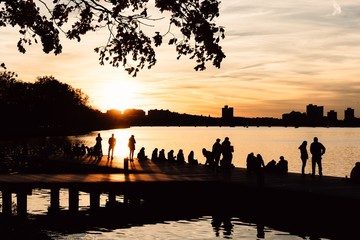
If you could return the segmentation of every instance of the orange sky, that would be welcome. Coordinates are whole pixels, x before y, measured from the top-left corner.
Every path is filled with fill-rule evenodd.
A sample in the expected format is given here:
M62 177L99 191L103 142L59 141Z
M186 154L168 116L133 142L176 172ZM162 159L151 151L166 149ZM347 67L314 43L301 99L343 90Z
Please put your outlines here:
M15 28L1 28L0 47L1 62L5 62L8 70L16 72L22 81L33 82L39 76L53 76L60 81L80 89L90 97L91 104L102 111L114 108L122 110L127 108L150 109L168 109L176 112L217 117L221 116L221 109L225 104L233 107L236 116L249 117L272 117L281 118L282 114L293 110L303 112L309 103L324 106L325 115L330 110L338 111L338 118L342 120L344 110L349 107L355 108L355 116L360 117L359 95L360 91L360 38L359 15L360 3L354 0L335 1L285 0L264 1L258 0L229 0L221 2L221 14L216 23L225 27L226 38L220 42L226 55L220 70L208 63L206 71L196 72L193 68L196 63L184 57L177 61L177 55L173 47L163 46L157 49L157 65L151 69L143 69L136 78L131 77L121 68L114 68L109 65L99 66L98 56L92 49L107 42L107 35L100 33L92 33L82 39L80 43L63 39L63 53L57 56L43 53L40 46L27 47L26 55L19 53L16 46L19 36Z

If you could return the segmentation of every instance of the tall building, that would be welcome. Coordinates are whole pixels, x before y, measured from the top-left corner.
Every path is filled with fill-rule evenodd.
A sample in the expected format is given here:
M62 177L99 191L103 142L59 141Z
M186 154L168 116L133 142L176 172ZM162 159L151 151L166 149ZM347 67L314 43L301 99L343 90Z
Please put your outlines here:
M347 108L344 112L344 121L353 121L355 118L355 114L354 109L350 108Z
M330 110L327 114L328 121L332 122L336 122L337 120L337 112L333 110Z
M232 107L228 107L228 105L225 105L222 109L222 119L226 120L230 120L233 119L234 115L234 112Z
M318 123L322 121L324 116L324 108L323 106L319 106L311 104L308 104L306 108L306 112L308 121L312 122L313 123Z

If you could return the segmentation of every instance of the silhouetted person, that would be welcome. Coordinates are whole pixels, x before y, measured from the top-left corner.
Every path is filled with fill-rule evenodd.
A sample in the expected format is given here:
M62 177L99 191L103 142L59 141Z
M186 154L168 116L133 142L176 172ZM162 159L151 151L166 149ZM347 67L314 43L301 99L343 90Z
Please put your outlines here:
M159 153L159 161L162 162L167 161L166 157L165 156L165 150L163 149L161 149Z
M356 162L355 165L351 171L350 176L351 181L355 183L360 183L360 162Z
M205 158L205 165L208 166L214 166L214 158L212 152L207 150L204 147L202 150L203 155Z
M253 152L252 152L247 155L246 164L248 174L249 173L256 172L256 158Z
M211 223L217 237L221 236L220 235L220 231L222 228L223 232L224 230L223 235L227 237L224 238L232 238L230 237L232 234L233 225L231 222L231 217L225 214L223 215L213 215L212 217L212 221Z
M145 153L145 147L142 147L139 152L138 151L137 157L139 161L143 161L148 159L147 155Z
M176 159L174 155L174 150L171 149L168 153L167 156L168 162L172 162L171 163L175 162Z
M314 137L314 141L311 143L310 147L310 151L312 155L312 176L316 176L315 175L316 164L318 166L319 174L321 177L322 175L322 155L325 154L326 149L323 144L319 142L317 137Z
M305 169L308 157L307 145L307 141L303 141L303 142L298 148L300 151L300 156L302 163L302 167L301 169L302 175L305 175Z
M222 152L222 147L220 141L221 141L218 137L212 147L212 151L214 158L214 163L217 168L219 165Z
M276 165L277 169L277 172L280 174L286 174L288 171L288 161L283 158L285 157L281 156L280 155L280 159L279 161Z
M275 160L273 158L271 161L267 163L265 167L265 171L268 173L275 173L277 172L277 168L276 166L277 164Z
M111 159L113 159L114 154L114 150L116 143L116 137L115 139L114 134L112 134L108 141L109 146L108 149L108 160L110 159L110 155L111 155Z
M232 161L234 149L230 142L228 137L225 137L225 138L221 145L222 145L222 154L223 158L221 161L221 166L225 168L230 168L232 165Z
M198 160L194 158L194 152L195 151L191 150L188 156L188 163L192 165L198 165Z
M78 158L81 156L81 148L79 143L76 143L72 150L73 155Z
M96 156L101 157L102 157L102 138L99 132L98 135L95 140L96 140L96 145L95 143L94 149Z
M254 162L255 162L254 166L255 172L258 172L262 170L265 166L263 158L261 154L257 154Z
M136 141L134 135L131 135L130 139L129 137L128 145L130 152L129 157L130 161L133 161L134 154Z
M182 149L179 149L179 150L176 157L178 165L179 164L183 164L185 163L185 159L184 154Z
M86 154L87 150L85 149L87 149L85 145L86 144L82 144L80 147L80 152L81 156L87 155Z
M152 150L151 160L155 162L159 160L158 153L158 148L154 148L153 152Z
M261 154L257 154L256 156L255 163L255 171L257 175L257 181L258 187L262 188L264 185L264 178L265 166L263 158Z

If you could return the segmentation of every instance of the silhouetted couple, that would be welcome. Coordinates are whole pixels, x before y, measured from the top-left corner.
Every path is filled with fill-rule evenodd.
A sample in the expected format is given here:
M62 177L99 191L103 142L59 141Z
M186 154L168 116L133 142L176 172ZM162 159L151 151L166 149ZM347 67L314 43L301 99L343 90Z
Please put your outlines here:
M256 157L253 152L252 152L247 155L246 163L247 169L248 174L249 173L257 173L262 170L265 166L263 158L261 154L257 154Z
M276 163L276 161L274 159L269 162L265 167L265 172L268 173L285 174L288 172L288 161L282 156L280 156L280 158L279 162Z
M223 168L229 168L233 167L232 163L233 153L234 149L230 142L228 137L225 137L224 141L221 144L220 141L221 141L218 137L212 147L212 151L210 151L204 148L202 150L203 155L205 158L205 165L212 166L216 168L220 166L219 165ZM222 155L222 160L221 158Z
M315 176L316 168L317 165L318 167L318 171L320 176L322 176L322 155L326 153L326 149L323 144L319 142L317 137L314 137L313 141L310 146L310 152L312 155L312 176ZM308 157L308 153L306 148L307 146L307 141L303 141L303 143L299 146L300 152L300 156L302 163L302 167L301 172L302 170L302 175L305 175L305 170L306 164Z
M232 164L232 163L234 148L231 144L228 137L225 137L225 138L221 145L222 149L222 158L220 161L220 165L222 168L229 169L234 166Z

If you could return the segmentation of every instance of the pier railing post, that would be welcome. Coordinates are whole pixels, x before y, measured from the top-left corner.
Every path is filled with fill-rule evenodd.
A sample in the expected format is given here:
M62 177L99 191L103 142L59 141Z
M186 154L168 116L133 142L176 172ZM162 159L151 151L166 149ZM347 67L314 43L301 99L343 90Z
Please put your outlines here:
M93 211L98 210L100 206L100 192L98 191L91 191L90 194L90 210Z
M27 215L27 193L29 193L25 190L24 190L17 192L17 215L21 217L26 217Z
M127 171L129 167L129 159L128 158L124 158L124 170Z
M110 204L114 204L116 201L116 194L113 192L109 192L108 195L108 201Z
M2 211L3 215L7 216L11 216L12 212L12 193L9 191L2 191Z
M51 188L50 195L50 203L49 212L58 212L60 209L60 198L59 194L60 188Z
M69 211L72 212L77 212L79 207L79 193L78 189L73 188L69 188Z

